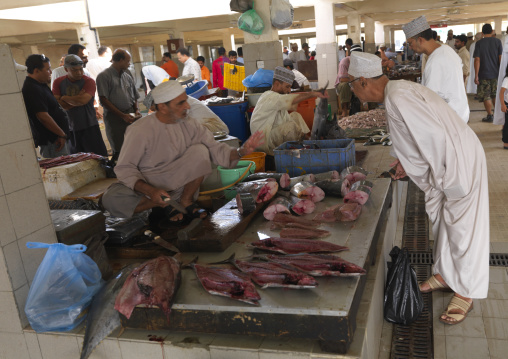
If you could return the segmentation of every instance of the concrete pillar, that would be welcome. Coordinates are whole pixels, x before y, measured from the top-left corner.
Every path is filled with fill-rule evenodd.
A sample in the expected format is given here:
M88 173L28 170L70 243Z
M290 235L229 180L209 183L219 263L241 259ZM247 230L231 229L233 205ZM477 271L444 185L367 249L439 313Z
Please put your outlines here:
M391 47L391 33L392 31L390 27L386 26L384 26L384 43L386 47Z
M34 54L40 54L38 47L39 46L22 45L21 48L23 52L24 58L26 59L29 55ZM55 64L58 65L58 64L59 63Z
M206 46L199 46L200 56L203 56L205 59L205 66L207 66L210 70L212 67L212 62L210 50L210 46L208 45L204 45Z
M192 50L191 57L195 59L199 56L199 45L197 43L193 43L191 44Z
M134 73L132 74L134 78L136 84L136 88L140 86L142 82L141 80L142 58L142 52L139 45L135 44L131 44L130 47L131 58L131 62L134 67Z
M376 21L375 24L375 40L376 46L382 43L384 43L384 27L381 23Z
M348 27L347 32L348 38L352 39L354 44L360 44L361 39L361 22L360 15L355 11L348 13L347 18L347 23Z
M503 16L499 16L495 18L495 22L494 29L496 33L496 35L499 39L501 37L503 29L502 30L502 26Z
M222 45L226 50L226 56L229 51L234 50L236 49L235 44L234 35L231 29L225 29L227 30L223 30L222 37L223 45Z
M395 39L394 35L395 31L393 28L391 28L389 33L390 35L390 48L393 50L391 51L395 51Z
M165 51L165 50L164 46L167 44L163 44L157 43L152 45L154 46L154 60L156 65L160 65L162 58L163 55Z
M338 62L336 37L333 0L316 0L314 4L315 17L316 21L316 36L317 42L316 49L317 57L318 77L319 87L324 86L328 81L329 103L331 104L333 113L337 112L337 97L335 93L334 86L337 75ZM359 18L358 21L358 41L360 40L359 35Z
M282 39L283 45L281 46L285 47L288 47L289 50L289 41L290 37L287 35L283 35L285 36L280 36L281 41Z
M370 53L374 53L375 51L376 44L375 43L375 20L369 17L365 16L363 17L365 36L365 46L364 51Z
M244 42L243 49L246 75L253 74L258 68L273 69L278 66L282 66L282 47L279 40L278 30L271 26L270 13L270 0L256 0L255 5L255 10L262 19L265 26L262 35L256 35L244 32Z
M86 47L89 53L88 59L98 58L98 48L100 43L99 38L99 33L96 37L96 33L87 26L78 26L76 30L77 30L77 34L79 43Z
M475 24L475 34L481 32L482 32L482 26L485 24L483 23L479 23Z

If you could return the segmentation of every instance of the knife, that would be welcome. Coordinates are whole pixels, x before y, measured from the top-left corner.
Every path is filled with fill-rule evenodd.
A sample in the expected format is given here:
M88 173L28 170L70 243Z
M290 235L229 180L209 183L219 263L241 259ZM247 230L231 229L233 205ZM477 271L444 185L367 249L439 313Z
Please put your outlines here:
M187 211L185 207L178 202L169 198L170 197L161 196L161 197L163 201L168 203L174 208L183 214L187 214Z
M179 249L174 246L166 241L158 235L149 230L147 230L143 233L150 238L152 242L171 251L176 253L180 253Z

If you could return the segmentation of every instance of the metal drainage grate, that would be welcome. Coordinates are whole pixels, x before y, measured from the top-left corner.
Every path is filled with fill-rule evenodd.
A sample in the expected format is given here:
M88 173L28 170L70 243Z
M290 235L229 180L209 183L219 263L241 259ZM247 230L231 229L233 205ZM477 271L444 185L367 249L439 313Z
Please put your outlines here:
M433 263L433 257L432 252L409 252L410 261L412 265L432 265ZM423 279L426 280L427 278Z
M492 253L490 253L490 260L489 265L492 266L508 266L508 254Z
M429 226L428 217L425 210L425 197L424 192L419 189L412 181L408 182L407 198L402 239L402 247L408 248L411 251L416 251L425 252L430 251L429 236Z

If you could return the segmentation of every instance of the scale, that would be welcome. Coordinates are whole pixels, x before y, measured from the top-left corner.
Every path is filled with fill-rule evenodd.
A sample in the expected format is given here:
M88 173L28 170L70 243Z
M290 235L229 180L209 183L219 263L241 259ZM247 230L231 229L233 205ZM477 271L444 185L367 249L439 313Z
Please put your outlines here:
M183 86L188 87L193 84L194 80L194 75L192 74L188 75L187 75L179 77L175 80L177 81Z

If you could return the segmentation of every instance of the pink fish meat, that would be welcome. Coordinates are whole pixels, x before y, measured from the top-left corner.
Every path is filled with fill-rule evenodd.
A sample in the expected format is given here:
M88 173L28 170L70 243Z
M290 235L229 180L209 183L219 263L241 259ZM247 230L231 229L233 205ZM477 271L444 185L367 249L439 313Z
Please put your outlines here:
M269 201L277 192L278 188L278 183L274 179L268 178L270 179L249 182L241 183L235 186L234 188L239 194L244 193L250 193L253 197L257 203L261 203Z
M260 249L283 254L311 253L328 252L335 252L347 250L349 248L324 241L318 240L287 238L270 237L262 240L252 242L250 246Z
M363 205L367 202L369 198L369 194L364 191L359 189L359 190L354 191L350 191L344 198L344 203L348 203L355 202L361 205Z
M280 236L283 238L313 239L318 238L323 238L329 236L330 232L325 230L321 230L313 228L314 229L291 228L286 228L281 229Z
M342 204L339 204L328 208L323 212L316 215L313 219L314 221L325 222L335 222L340 220L339 214L338 211Z
M273 220L276 214L279 213L285 213L290 214L290 211L291 203L287 198L283 197L276 197L264 211L263 214L264 218L268 220Z
M291 189L291 194L299 198L308 199L314 202L318 202L324 199L325 195L322 189L309 182L301 182L294 185Z
M279 223L298 223L311 227L315 227L319 226L320 223L309 220L296 216L291 215L289 214L279 213L274 216L273 221Z
M316 207L315 203L311 200L298 198L291 195L290 200L292 204L291 209L294 213L300 215L313 213Z
M285 173L269 173L260 172L249 175L243 182L247 182L271 178L275 179L278 183L281 189L286 189L290 187L290 178L289 174Z
M353 203L348 203L343 205L339 207L340 215L340 221L344 222L356 220L360 214L363 206L355 202L351 202Z

